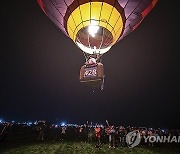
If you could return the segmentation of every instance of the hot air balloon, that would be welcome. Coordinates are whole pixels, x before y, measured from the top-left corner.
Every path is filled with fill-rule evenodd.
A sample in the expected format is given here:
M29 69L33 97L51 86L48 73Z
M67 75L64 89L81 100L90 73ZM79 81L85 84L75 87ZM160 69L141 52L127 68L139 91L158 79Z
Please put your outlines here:
M93 87L101 87L103 90L104 80L104 70L103 65L101 61L102 55L109 51L114 44L121 40L126 36L137 28L146 16L154 7L158 0L37 0L43 12L47 15L49 19L53 21L55 25L79 47L83 53L85 57L85 64L81 67L80 72L80 81Z

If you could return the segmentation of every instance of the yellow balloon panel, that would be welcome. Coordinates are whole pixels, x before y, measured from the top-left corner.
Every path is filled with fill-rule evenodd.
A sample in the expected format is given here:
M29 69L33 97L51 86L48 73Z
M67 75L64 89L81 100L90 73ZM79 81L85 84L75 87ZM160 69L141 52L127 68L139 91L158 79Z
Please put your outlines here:
M67 30L69 35L71 39L75 42L76 36L79 30L84 27L91 25L98 25L107 29L112 33L113 37L113 42L116 42L120 35L122 31L123 23L121 15L113 6L104 2L89 2L81 5L73 11L69 18L67 22ZM71 26L71 30L70 28Z
M103 3L96 2L92 2L91 5L91 19L99 20L101 14L102 4Z
M82 21L86 21L90 19L90 12L91 6L90 8L90 3L86 3L82 5L80 5L80 8L82 17ZM73 13L74 13L74 12L73 11ZM77 17L78 19L78 16ZM79 18L80 18L80 17L79 16Z
M119 38L120 34L121 36L122 31L122 27L120 27L116 33L115 37L114 35L113 43L111 44L115 44Z
M109 18L111 14L111 12L113 8L114 7L106 3L103 3L102 9L101 12L101 16L100 20L107 22L108 22Z
M115 32L118 32L116 31L120 28L118 27L122 27L123 24L121 15L120 15L118 11L114 8L112 12L111 16L109 20L110 25L113 27Z
M68 20L67 28L68 30L69 37L72 38L73 36L74 29L76 28L75 22L74 21L72 15L71 15Z
M71 14L71 17L73 17L76 27L75 28L82 22L82 18L80 10L80 7L79 7L74 11L77 11L73 14Z

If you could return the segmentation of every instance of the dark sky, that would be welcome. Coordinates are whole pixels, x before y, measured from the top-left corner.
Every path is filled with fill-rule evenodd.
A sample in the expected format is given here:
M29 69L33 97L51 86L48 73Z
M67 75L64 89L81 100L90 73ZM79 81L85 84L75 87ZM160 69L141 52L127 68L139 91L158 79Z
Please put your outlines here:
M68 38L45 16L35 0L15 1L10 1L2 0L0 7L0 118L15 120L29 120L42 119L53 120L57 119L66 121L70 123L82 123L88 120L95 122L103 122L107 119L112 123L125 125L162 127L180 127L179 119L180 115L179 88L180 84L179 80L180 76L179 61L179 44L178 37L179 29L178 24L179 9L178 0L166 1L160 0L152 11L143 22L138 29L116 44L108 53L103 56L103 62L105 69L105 87L103 91L97 91L93 93L91 89L83 85L79 81L79 70L85 61L82 53L69 38Z

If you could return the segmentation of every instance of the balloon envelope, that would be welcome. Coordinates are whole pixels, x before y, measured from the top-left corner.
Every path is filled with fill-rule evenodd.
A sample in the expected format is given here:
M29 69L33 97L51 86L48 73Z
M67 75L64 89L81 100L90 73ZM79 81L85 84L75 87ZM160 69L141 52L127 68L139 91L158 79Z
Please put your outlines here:
M37 0L40 6L46 15L54 22L56 26L64 32L64 34L71 38L76 45L83 51L89 54L103 54L107 52L116 42L122 39L137 28L143 20L148 13L150 12L157 2L157 0Z

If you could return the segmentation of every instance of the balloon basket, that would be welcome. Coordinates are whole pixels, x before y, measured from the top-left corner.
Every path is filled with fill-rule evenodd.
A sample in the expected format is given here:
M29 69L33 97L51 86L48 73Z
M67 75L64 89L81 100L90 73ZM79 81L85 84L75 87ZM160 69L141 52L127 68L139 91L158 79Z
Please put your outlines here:
M100 87L102 91L104 84L104 71L103 64L101 63L96 63L98 64L88 65L83 65L80 70L80 82L84 84L93 88L98 88Z

